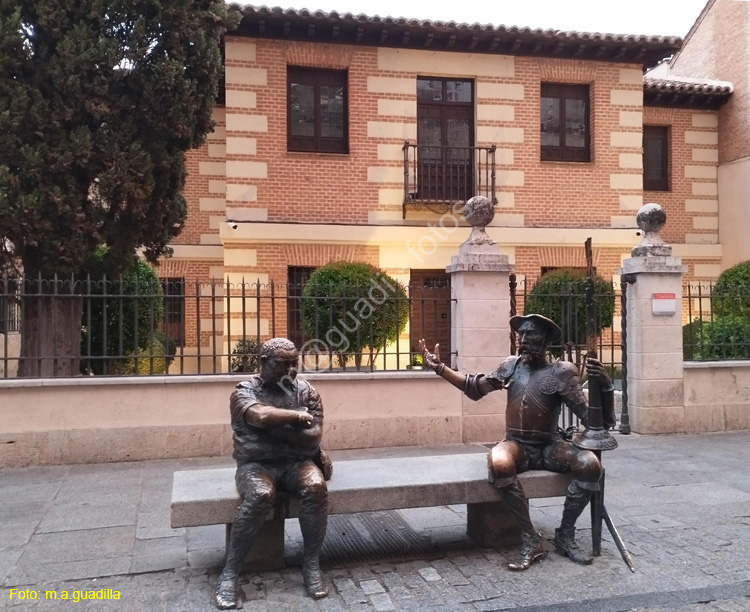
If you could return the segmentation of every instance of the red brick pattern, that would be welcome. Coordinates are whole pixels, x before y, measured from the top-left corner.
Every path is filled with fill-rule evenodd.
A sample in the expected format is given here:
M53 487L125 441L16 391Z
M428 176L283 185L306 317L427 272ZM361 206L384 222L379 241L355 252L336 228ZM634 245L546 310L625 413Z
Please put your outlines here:
M726 163L750 155L750 69L750 38L747 31L750 26L750 3L736 0L716 0L697 23L672 63L671 70L674 74L730 81L734 86L734 92L729 101L720 111L720 163Z
M714 114L716 113L686 109L662 108L646 107L644 111L644 124L651 125L669 126L670 130L669 165L670 191L644 191L644 202L655 202L663 207L667 215L667 222L661 233L662 238L668 243L684 243L686 234L716 234L717 230L702 230L693 228L693 218L697 216L717 217L717 213L703 213L685 212L685 200L716 200L716 197L692 195L692 183L715 183L716 179L685 178L685 166L698 166L715 167L717 163L693 161L693 149L702 150L717 149L714 145L685 144L685 132L716 132L713 128L693 127L692 119L694 114Z

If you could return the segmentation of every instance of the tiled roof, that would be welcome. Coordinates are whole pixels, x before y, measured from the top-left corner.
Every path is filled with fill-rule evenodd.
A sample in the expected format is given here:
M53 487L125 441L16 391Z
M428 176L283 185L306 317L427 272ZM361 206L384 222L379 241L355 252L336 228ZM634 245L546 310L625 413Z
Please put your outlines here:
M374 16L358 14L290 9L275 7L231 4L242 13L242 21L234 34L271 38L324 41L336 43L485 53L523 55L637 63L648 67L679 50L682 40L678 37L631 35L536 29L526 27L463 23Z
M717 108L726 102L734 91L732 83L721 81L699 79L674 75L670 78L653 78L648 76L644 76L644 104L650 106L681 106L695 108Z

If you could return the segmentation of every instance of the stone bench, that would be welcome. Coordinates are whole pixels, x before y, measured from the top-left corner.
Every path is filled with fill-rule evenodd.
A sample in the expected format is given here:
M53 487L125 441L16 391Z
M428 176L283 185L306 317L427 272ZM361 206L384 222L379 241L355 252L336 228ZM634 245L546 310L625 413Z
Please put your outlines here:
M487 477L487 448L477 445L468 445L448 453L417 456L386 456L360 459L334 459L334 474L328 485L330 514L339 514L461 504L467 504L467 533L478 546L489 547L517 542L520 536L517 524ZM234 481L235 467L174 472L171 511L172 528L223 524L227 525L227 542L240 500ZM296 500L287 495L278 495L275 509L266 522L263 532L248 556L251 569L275 569L283 566L284 519L298 517L298 506ZM528 498L564 496L570 475L541 471L530 471L519 476Z

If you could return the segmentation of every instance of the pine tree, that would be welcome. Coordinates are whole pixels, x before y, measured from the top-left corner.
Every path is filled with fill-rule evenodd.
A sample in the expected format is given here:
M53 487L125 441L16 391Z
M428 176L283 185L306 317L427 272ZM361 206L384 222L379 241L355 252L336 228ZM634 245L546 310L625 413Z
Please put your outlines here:
M138 250L152 263L169 252L168 243L182 230L187 208L181 193L185 180L185 151L200 145L213 127L212 114L222 70L221 43L224 32L238 23L239 15L216 0L0 0L0 248L7 264L19 266L38 291L50 289L67 297L27 299L23 311L20 375L37 376L69 375L78 372L81 299L76 299L73 283L38 285L51 282L55 274L70 280L85 271L88 259L101 244L108 247L110 272L115 274L129 265ZM41 362L30 358L35 355L54 356Z

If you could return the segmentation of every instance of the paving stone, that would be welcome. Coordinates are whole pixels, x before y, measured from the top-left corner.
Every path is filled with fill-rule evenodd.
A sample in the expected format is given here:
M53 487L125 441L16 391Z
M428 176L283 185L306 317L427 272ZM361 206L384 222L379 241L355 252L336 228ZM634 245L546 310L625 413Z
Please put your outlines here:
M357 590L357 586L355 584L353 580L347 577L348 578L334 578L333 582L337 591L340 593L347 591Z
M66 480L60 487L55 500L55 505L92 501L95 496L96 505L108 505L135 504L139 503L141 496L141 487L139 483L127 484L118 482L116 486L111 486L99 488L92 488L82 481L77 485L72 485L70 480Z
M136 524L138 504L134 503L115 505L98 505L96 498L90 498L76 503L54 504L41 522L37 530L40 533L63 531L83 530L95 528L131 525Z
M11 525L15 523L27 523L33 521L41 521L45 516L50 507L51 501L19 501L15 502L5 502L0 504L0 525Z
M465 511L463 517L445 506L421 508L413 508L398 510L397 513L414 529L418 532L427 529L457 525L461 525L465 528Z
M23 549L19 547L0 551L0 585L5 584L6 580L16 566L16 564L23 554L24 553Z
M149 539L170 537L177 536L185 536L185 528L172 528L170 522L170 518L169 514L163 511L157 512L152 512L146 513L142 511L138 513L136 521L136 538L141 539ZM224 531L224 525L220 526L223 533Z
M51 582L74 579L109 576L128 573L132 563L132 556L54 563L41 563L30 565L17 566L6 581L6 586L10 587L17 586L36 585L46 581Z
M60 466L34 466L22 468L10 468L0 469L0 486L1 488L17 485L25 486L31 484L57 482L62 482L69 473L70 466L64 465Z
M428 582L432 582L442 580L442 578L438 572L434 567L429 567L417 570L424 580Z
M53 482L31 483L0 486L0 503L46 501L50 501L55 498L62 485L60 481Z
M225 552L222 547L221 549L200 549L187 552L187 561L189 567L199 569L214 569L221 570L224 564L224 558Z
M32 565L42 563L80 561L129 556L133 554L134 546L134 530L133 526L49 533L39 533L34 535L26 548L23 564Z
M370 599L371 599L373 605L378 612L384 612L394 610L396 609L389 595L385 593L376 593L371 595Z
M371 595L379 593L384 593L385 591L384 587L376 580L368 580L360 582L359 586L362 590L365 595Z
M341 591L340 594L342 598L347 605L360 604L365 604L369 602L368 598L364 594L361 590L358 589L354 590L349 590Z
M23 522L2 524L0 531L0 551L11 549L23 546L27 544L39 523L37 520L32 522Z

